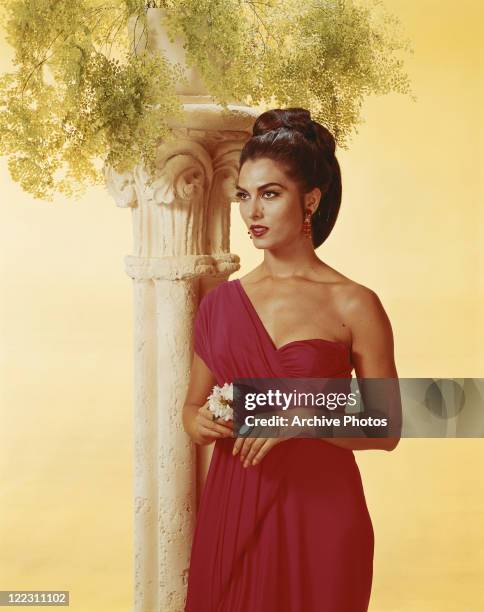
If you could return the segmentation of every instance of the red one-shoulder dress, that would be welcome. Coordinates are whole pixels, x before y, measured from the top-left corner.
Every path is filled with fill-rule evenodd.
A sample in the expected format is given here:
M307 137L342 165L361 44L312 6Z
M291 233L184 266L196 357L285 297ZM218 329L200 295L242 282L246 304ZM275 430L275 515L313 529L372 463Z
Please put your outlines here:
M216 440L198 511L191 553L185 612L367 612L370 598L373 568L374 533L366 502L359 469L352 451L316 438L289 438L271 448L258 465L243 467L238 455L232 456L234 437ZM241 378L277 378L282 377L351 378L352 366L349 349L344 343L321 339L293 341L277 349L239 280L235 279L221 284L202 298L195 322L194 349L213 373L219 385Z

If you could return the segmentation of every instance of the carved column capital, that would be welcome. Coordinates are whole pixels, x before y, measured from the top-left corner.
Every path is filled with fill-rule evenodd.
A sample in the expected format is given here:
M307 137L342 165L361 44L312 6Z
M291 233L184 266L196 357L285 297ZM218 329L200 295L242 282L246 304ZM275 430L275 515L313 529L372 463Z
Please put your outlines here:
M159 145L156 157L156 174L151 178L141 164L126 173L119 173L106 165L104 173L108 190L119 207L131 208L133 217L133 256L140 258L164 258L227 254L229 250L230 208L234 195L240 152L249 135L244 129L218 129L212 118L207 129L179 125L172 128L174 139L166 140ZM208 266L209 274L218 274L220 269ZM239 268L230 266L226 269L229 274ZM203 263L196 266L205 275ZM236 262L232 256L231 265Z

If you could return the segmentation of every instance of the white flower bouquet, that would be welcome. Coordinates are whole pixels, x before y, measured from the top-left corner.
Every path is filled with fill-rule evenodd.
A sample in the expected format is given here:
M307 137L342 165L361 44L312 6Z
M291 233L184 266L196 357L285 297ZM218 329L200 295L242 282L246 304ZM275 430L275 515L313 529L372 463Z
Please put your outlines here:
M233 420L233 383L226 383L221 387L216 384L213 388L212 392L208 397L208 408L213 414L213 420L220 418L226 421Z

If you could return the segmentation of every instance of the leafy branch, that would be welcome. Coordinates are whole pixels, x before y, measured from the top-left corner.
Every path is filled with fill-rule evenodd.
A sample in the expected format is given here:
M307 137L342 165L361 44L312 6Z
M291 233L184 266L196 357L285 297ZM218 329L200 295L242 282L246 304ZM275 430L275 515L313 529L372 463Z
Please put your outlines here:
M142 162L152 176L156 170L156 148L161 139L170 137L168 120L183 113L175 85L186 77L181 66L171 64L163 54L147 52L147 12L153 8L164 9L158 13L171 39L182 37L188 66L196 66L211 96L226 109L231 101L270 108L273 104L309 107L314 117L332 130L340 146L346 147L351 134L361 122L361 109L365 96L396 92L410 94L410 82L403 68L402 54L412 51L396 18L385 12L381 0L313 0L305 4L297 0L113 0L4 0L6 11L3 27L15 52L13 71L0 76L0 154L7 156L10 173L23 189L39 199L52 200L55 193L79 196L89 184L103 184L102 166L107 162L120 172Z

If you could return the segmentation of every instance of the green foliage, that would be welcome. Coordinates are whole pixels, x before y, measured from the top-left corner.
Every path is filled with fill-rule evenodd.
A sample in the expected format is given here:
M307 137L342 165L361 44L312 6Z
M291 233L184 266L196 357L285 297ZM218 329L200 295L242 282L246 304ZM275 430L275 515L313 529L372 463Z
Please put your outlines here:
M157 141L168 136L167 117L181 111L180 103L174 92L175 81L183 75L161 55L133 54L129 52L126 26L131 2L113 1L109 4L84 0L69 1L43 0L30 1L14 0L9 4L10 18L7 24L8 41L15 49L16 72L4 75L0 82L0 153L9 156L9 169L14 180L18 181L24 190L39 198L51 200L55 192L79 196L86 185L103 183L102 166L105 160L121 172L141 160L153 173Z
M269 84L271 94L285 105L292 105L297 100L297 105L311 109L313 117L331 130L340 146L347 146L349 133L362 122L360 112L364 97L371 94L386 94L393 91L405 94L411 91L408 77L403 70L403 63L396 51L411 51L410 45L400 33L398 20L384 11L382 4L379 0L367 0L365 5L346 0L321 0L308 4L305 11L298 10L296 1L285 33L286 41L292 41L292 50L264 76L264 81Z
M183 112L175 88L176 82L184 77L180 66L171 64L163 55L132 50L127 29L128 18L134 15L145 28L146 0L7 0L7 40L15 50L14 71L0 77L0 154L7 155L11 175L25 190L38 198L52 200L54 192L80 196L86 185L103 183L102 166L106 162L121 172L141 161L152 175L155 170L156 143L170 137L167 120ZM187 62L197 66L210 94L225 107L232 101L265 106L302 106L310 109L314 117L333 131L340 146L346 146L350 133L361 122L360 111L365 95L395 92L408 93L411 88L398 52L412 50L400 34L398 21L384 12L378 0L357 4L352 0L314 0L308 4L293 0L163 0L155 4L165 9L164 23L171 35L184 37Z

